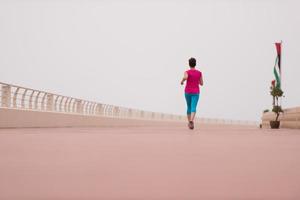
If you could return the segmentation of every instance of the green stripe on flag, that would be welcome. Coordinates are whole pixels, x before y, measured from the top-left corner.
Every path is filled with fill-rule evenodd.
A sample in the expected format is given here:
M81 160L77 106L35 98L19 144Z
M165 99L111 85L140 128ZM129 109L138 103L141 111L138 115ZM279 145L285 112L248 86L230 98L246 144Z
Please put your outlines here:
M279 72L278 70L279 70L278 61L278 57L277 55L275 62L274 70L273 70L276 80L276 87L282 88L281 87L281 83L280 79ZM277 68L276 70L276 66L278 66L278 69Z

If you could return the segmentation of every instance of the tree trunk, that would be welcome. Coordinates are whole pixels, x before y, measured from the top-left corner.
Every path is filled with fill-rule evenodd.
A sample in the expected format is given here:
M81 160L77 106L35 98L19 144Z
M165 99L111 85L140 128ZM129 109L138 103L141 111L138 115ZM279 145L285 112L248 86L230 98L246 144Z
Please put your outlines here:
M276 120L274 121L278 121L279 115L279 113L276 113Z

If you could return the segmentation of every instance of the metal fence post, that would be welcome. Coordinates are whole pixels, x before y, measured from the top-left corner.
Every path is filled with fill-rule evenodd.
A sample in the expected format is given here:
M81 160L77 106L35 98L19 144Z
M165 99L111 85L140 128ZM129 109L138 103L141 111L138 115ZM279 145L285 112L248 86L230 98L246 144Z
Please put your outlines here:
M49 111L53 111L53 103L54 97L53 99L53 94L47 94L47 99L46 110Z
M76 113L82 114L83 111L82 106L82 101L80 100L76 100Z
M11 86L9 85L2 85L2 96L1 94L2 102L1 100L2 104L1 102L2 105L0 106L5 107L10 107L11 101Z

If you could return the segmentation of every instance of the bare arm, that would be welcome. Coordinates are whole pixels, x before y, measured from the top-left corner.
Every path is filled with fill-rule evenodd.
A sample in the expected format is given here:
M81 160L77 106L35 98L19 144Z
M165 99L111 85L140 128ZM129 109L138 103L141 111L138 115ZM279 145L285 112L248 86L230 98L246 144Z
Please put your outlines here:
M203 76L201 75L199 83L202 87L203 85Z
M185 72L184 75L183 79L182 77L181 85L183 85L186 80L187 80L188 76L187 72Z

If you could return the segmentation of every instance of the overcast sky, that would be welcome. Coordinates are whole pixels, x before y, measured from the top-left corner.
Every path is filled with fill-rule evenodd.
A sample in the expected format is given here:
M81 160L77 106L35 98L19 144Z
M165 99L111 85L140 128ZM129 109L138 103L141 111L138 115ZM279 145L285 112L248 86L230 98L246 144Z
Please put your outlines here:
M204 82L198 107L198 115L202 117L250 120L259 120L263 110L271 107L272 99L269 93L270 82L273 78L273 69L276 53L274 43L283 39L282 80L283 88L286 96L283 100L283 108L300 106L300 91L299 87L300 69L299 59L300 51L300 5L297 1L239 0L192 1L178 0L147 1L121 0L78 1L64 0L34 0L28 1L0 0L0 81L99 102L152 111L180 114L185 114L184 87L179 84L183 74L188 67L188 59L193 56L198 60L197 68L203 72Z

